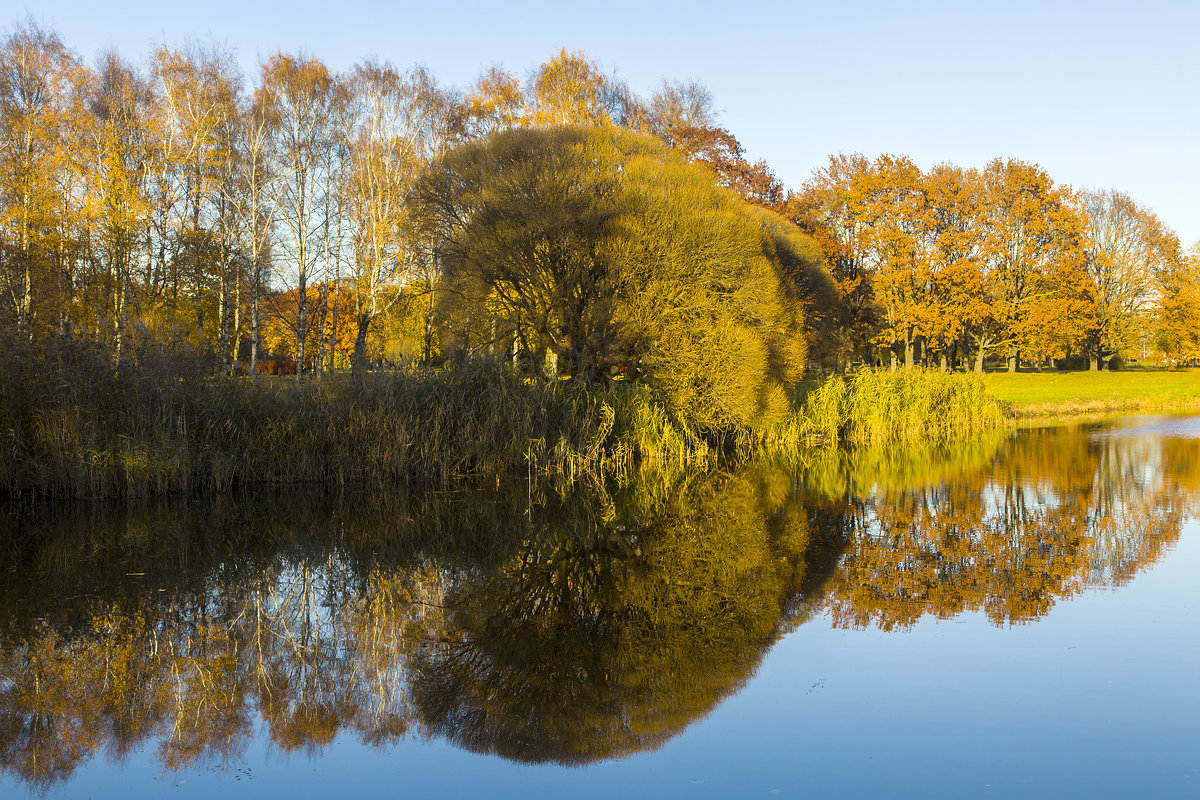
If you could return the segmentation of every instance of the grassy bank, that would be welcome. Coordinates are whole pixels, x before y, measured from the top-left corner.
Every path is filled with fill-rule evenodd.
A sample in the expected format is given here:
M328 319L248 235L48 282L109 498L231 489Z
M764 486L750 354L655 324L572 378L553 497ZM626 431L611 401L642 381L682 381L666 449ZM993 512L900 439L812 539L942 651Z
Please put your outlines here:
M1132 370L1115 372L994 373L984 376L985 385L997 398L1010 406L1012 416L1018 419L1048 419L1085 415L1089 416L1162 411L1200 411L1200 371Z

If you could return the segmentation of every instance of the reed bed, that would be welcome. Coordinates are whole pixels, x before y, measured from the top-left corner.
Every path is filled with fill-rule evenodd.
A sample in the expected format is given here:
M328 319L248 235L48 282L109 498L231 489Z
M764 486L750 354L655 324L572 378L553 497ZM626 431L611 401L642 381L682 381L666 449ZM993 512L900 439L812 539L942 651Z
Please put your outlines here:
M756 435L754 445L770 453L799 452L805 442L859 445L918 441L943 442L1005 425L1007 416L1004 404L997 400L979 376L918 370L892 372L864 370L844 376L832 376L813 386L794 400L795 410L788 420L778 425L766 427Z
M450 369L369 374L358 381L347 375L295 378L215 378L202 366L168 354L147 354L115 370L106 352L84 344L59 342L50 347L6 346L0 353L0 430L4 435L0 472L0 492L9 496L132 497L224 490L243 485L313 483L336 486L371 483L432 488L471 478L495 481L512 474L552 478L563 483L637 469L670 472L712 469L724 460L780 453L795 459L813 442L872 443L923 438L934 441L998 425L1002 409L976 376L927 373L864 373L827 379L805 395L785 422L748 429L702 430L671 414L648 387L618 382L602 390L574 382L523 377L503 365L476 364Z
M644 387L618 384L606 391L589 390L573 382L526 378L503 366L478 364L451 369L370 374L356 382L347 375L304 378L215 378L177 358L148 358L115 371L106 353L85 344L58 344L51 348L5 347L0 375L0 432L4 433L0 494L66 497L133 497L215 490L256 483L388 484L438 486L468 478L498 479L509 474L552 476L566 482L651 461L681 464L709 464L716 454L707 441L661 408Z

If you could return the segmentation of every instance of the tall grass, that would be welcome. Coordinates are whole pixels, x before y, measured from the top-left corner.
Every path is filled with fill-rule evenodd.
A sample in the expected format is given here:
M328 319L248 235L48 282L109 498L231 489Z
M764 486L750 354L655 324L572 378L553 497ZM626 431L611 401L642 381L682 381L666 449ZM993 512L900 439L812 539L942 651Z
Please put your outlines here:
M490 479L513 473L557 476L568 481L650 460L682 464L708 463L714 453L705 440L661 408L644 387L618 384L608 391L588 390L572 382L525 379L504 366L470 365L456 369L373 374L356 383L346 375L296 381L283 378L215 378L175 357L146 358L115 371L104 351L77 342L34 348L25 343L4 342L0 354L0 493L80 497L138 496L223 489L252 483L395 484L435 486L471 477Z
M764 432L767 449L778 450L782 443L799 438L815 438L831 443L870 444L918 440L941 442L1005 424L1005 407L992 394L979 376L972 374L954 374L917 370L890 372L866 370L843 376L832 376L809 390L798 402L798 409L782 429Z
M524 378L502 365L475 364L448 370L372 374L357 382L343 375L297 382L286 378L213 378L203 366L165 353L148 353L115 371L105 351L69 341L33 348L27 343L0 342L0 494L69 497L129 497L226 489L254 483L386 484L436 487L467 478L497 479L510 474L550 476L567 482L636 468L667 471L709 469L728 456L751 457L765 452L795 456L814 439L835 442L875 442L921 438L937 440L997 424L1001 408L976 377L915 373L861 373L845 378L831 378L808 393L785 423L733 430L701 430L672 414L646 386L619 382L604 389L563 381Z

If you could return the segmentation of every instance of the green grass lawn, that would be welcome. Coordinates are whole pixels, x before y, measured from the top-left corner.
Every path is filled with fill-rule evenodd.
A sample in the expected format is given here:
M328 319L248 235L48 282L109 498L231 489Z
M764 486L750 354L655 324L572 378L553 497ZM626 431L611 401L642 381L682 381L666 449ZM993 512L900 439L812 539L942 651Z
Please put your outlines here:
M1098 372L992 373L985 376L985 381L997 398L1012 405L1018 417L1049 416L1083 413L1113 413L1127 411L1184 410L1200 410L1200 371L1130 370L1117 372Z

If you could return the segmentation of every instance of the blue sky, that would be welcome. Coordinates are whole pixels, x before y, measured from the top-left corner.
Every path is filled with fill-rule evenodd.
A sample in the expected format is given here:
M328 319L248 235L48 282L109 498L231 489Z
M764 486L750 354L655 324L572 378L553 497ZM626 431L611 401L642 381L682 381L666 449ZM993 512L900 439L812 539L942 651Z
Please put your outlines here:
M1040 163L1059 183L1125 190L1179 233L1185 246L1200 238L1200 135L1200 52L1194 42L1200 23L1200 2L922 2L626 2L397 2L390 5L354 0L271 2L180 2L41 0L35 4L13 3L0 22L7 29L28 11L91 62L100 49L111 45L128 58L143 59L155 43L215 39L235 48L249 77L276 50L305 50L340 70L371 54L401 65L423 62L444 82L466 87L489 64L498 63L523 75L561 47L581 50L646 94L664 77L700 79L712 89L725 126L739 137L753 159L765 158L788 187L797 187L834 152L907 154L925 167L941 161L980 167L997 155Z

